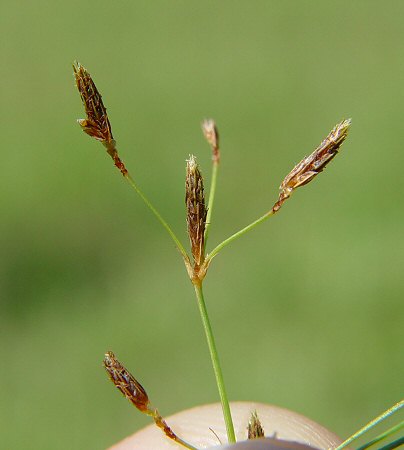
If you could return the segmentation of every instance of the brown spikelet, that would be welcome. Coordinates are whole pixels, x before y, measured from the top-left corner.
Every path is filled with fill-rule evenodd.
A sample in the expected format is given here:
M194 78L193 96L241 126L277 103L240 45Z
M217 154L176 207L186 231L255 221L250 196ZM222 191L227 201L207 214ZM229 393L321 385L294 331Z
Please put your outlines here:
M152 417L156 425L163 431L166 436L185 447L192 450L196 450L195 448L177 436L159 413L157 409L152 408L147 394L144 389L133 376L116 358L113 352L109 351L104 356L103 364L111 380L118 389L139 411Z
M103 103L101 95L88 72L79 62L73 64L73 68L77 86L84 106L87 119L79 119L79 122L85 132L99 141L105 141L110 142L113 138L111 128L106 109Z
M248 431L248 439L255 439L265 437L263 428L259 419L256 411L254 411L251 415L251 417L249 421L247 429Z
M202 123L202 130L205 137L212 149L212 159L214 163L219 163L220 161L219 137L219 134L215 123L213 119L205 119Z
M203 179L194 156L192 154L187 161L186 176L186 195L185 199L187 212L187 217L188 233L191 245L191 250L196 266L199 268L204 261L204 236L207 211L205 204Z
M347 119L336 125L329 134L314 151L312 154L300 161L284 179L280 187L280 192L278 200L272 208L273 212L277 212L281 207L285 200L289 198L295 189L308 183L325 168L325 167L336 155L347 136L349 128L351 124L351 119Z
M147 414L153 414L149 407L150 403L146 392L144 389L125 367L117 360L113 352L107 352L104 357L103 364L111 380L122 394L139 410Z
M106 148L108 153L113 160L115 165L125 177L128 173L123 163L120 159L116 147L116 143L113 137L111 127L106 109L103 103L102 98L90 74L80 63L76 62L73 66L74 74L76 80L76 84L83 103L86 115L86 119L78 119L78 122L84 132L95 139L101 142Z

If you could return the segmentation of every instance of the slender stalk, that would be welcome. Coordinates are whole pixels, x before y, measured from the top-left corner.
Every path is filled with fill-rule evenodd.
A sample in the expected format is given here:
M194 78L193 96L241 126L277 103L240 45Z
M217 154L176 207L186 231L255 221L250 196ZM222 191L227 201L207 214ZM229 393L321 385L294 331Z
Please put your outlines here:
M403 445L404 445L404 437L402 437L398 439L388 444L387 444L379 449L377 450L393 450Z
M137 185L132 177L127 172L124 176L131 186L137 193L141 198L146 205L152 212L161 224L167 231L186 262L190 260L183 246L171 228L141 190Z
M208 207L207 214L205 232L205 248L207 241L208 237L210 228L214 201L215 199L216 186L217 182L217 177L219 165L218 161L213 161L212 172L211 185L210 187Z
M390 408L385 411L377 417L371 421L350 437L337 447L333 450L341 450L352 442L360 437L376 425L384 420L400 409L404 406L404 399L394 405Z
M367 443L359 447L357 450L364 450L375 444L388 437L395 433L404 427L404 421L403 421L398 424L394 426L382 433L377 436L373 439Z
M205 302L201 283L194 285L200 313L202 320L205 333L207 340L212 363L221 402L228 439L229 443L236 443L234 428L228 398L225 388L224 381L217 350Z
M252 229L256 226L263 222L273 215L277 211L271 210L253 222L231 236L222 242L218 245L208 254L206 258L206 262L208 263L226 246L230 243L243 235Z
M191 450L199 450L198 448L188 443L177 436L176 440L175 441L186 448L190 449Z

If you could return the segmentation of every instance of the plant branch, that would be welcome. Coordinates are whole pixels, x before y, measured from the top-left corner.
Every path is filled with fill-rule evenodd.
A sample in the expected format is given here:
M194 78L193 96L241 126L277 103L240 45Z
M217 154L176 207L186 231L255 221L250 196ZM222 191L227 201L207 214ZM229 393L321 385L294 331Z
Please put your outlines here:
M188 256L183 246L171 228L156 209L137 185L134 180L129 173L125 173L124 177L141 198L146 205L151 211L155 216L168 233L174 242L177 248L183 256L186 266L190 265Z
M202 123L202 129L204 136L211 148L212 152L212 170L211 185L209 195L209 202L208 206L204 239L205 248L208 237L215 196L217 175L220 162L219 134L214 119L205 119Z
M217 161L213 161L212 169L212 173L211 184L209 194L209 198L207 214L205 232L205 248L207 241L211 224L211 220L216 189L218 169L219 167L219 162Z
M209 264L212 259L226 246L252 229L272 216L275 212L272 208L271 210L256 220L239 231L235 233L215 247L211 252L207 255L205 264Z
M143 193L130 175L123 162L119 156L115 141L113 137L110 121L100 93L97 88L90 74L79 62L73 64L74 74L78 90L81 97L86 115L86 119L78 119L78 122L84 132L97 141L101 142L112 159L115 165L132 187L139 195L147 206L153 213L172 238L175 244L182 255L188 271L189 272L191 265L187 254L183 246L170 227L160 214Z

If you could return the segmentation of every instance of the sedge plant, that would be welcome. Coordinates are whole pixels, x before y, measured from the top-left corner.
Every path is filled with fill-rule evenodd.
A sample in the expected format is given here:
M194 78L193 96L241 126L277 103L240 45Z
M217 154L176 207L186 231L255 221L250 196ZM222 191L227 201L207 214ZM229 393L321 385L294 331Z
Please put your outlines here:
M338 153L347 136L351 123L351 119L343 120L334 127L327 136L313 152L298 163L282 181L278 198L271 208L254 221L224 240L211 250L207 252L207 245L212 218L216 189L216 183L220 165L219 133L215 122L211 119L202 121L202 131L212 151L212 174L208 201L206 205L204 190L204 181L195 156L190 155L186 163L185 197L187 226L190 245L190 255L167 222L149 200L132 177L120 157L112 133L111 125L101 96L89 72L79 62L73 65L76 83L85 109L86 118L77 121L85 133L102 143L117 168L164 228L179 251L194 289L205 334L222 407L228 442L236 443L233 422L216 344L205 301L203 289L203 283L213 259L228 245L277 213L298 187L305 185L314 179ZM157 410L151 405L146 391L127 369L120 363L112 352L106 352L103 363L112 382L138 410L150 416L167 437L187 448L197 450L194 446L178 437L168 425ZM336 450L340 450L362 435L374 426L404 406L403 400L383 413L341 444ZM257 415L254 411L248 425L248 438L253 439L266 436ZM404 423L400 423L360 448L367 448L397 431Z

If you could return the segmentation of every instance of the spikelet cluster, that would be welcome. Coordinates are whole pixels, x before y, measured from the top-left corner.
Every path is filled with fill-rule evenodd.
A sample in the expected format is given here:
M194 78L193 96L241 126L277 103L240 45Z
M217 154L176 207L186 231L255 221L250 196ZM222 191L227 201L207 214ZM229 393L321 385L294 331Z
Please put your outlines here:
M196 267L200 267L204 260L204 239L207 211L205 204L203 179L198 167L195 156L191 155L187 161L186 174L186 195L185 200L186 204L188 233L191 245L191 250Z
M326 165L335 157L344 141L347 136L349 128L351 123L351 119L347 119L336 125L329 134L314 151L314 152L300 161L284 179L280 187L280 192L278 200L272 208L273 212L277 212L281 207L285 200L289 198L295 189L308 183L325 168Z

